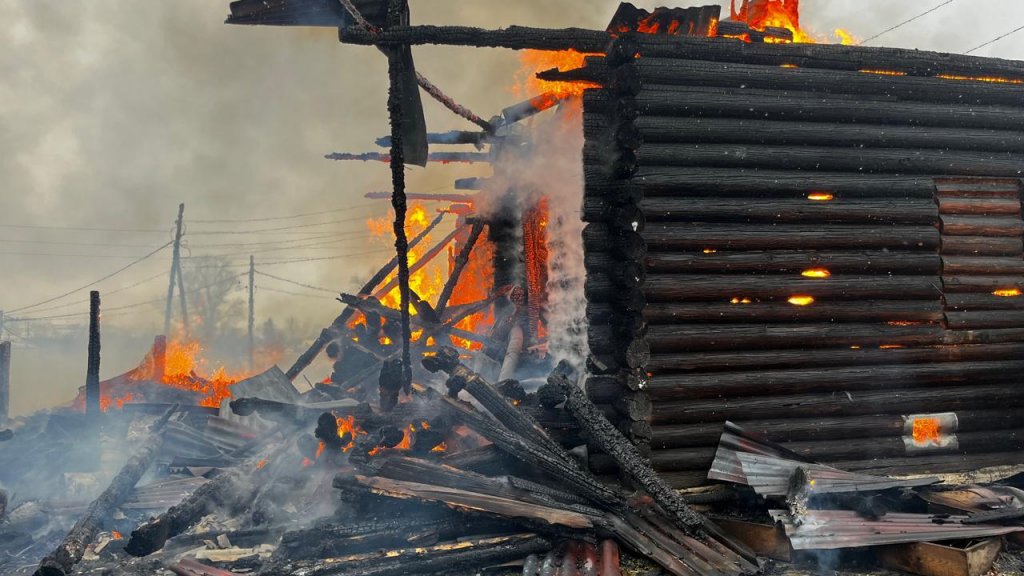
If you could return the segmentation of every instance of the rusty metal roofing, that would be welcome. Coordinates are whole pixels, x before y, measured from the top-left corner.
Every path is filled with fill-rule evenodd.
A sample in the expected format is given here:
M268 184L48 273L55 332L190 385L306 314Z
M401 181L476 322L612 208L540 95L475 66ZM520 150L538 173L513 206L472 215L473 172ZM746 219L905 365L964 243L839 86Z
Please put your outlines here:
M726 421L715 457L708 475L708 479L726 481L739 484L747 485L748 483L737 454L742 453L777 457L805 463L811 463L811 461L792 451L759 435L748 432L732 422Z
M794 475L799 470L803 470L806 493L810 495L883 490L900 487L916 487L939 483L939 478L923 478L904 480L848 472L821 464L801 462L771 456L743 453L735 453L747 483L761 496L785 496L789 492Z
M788 511L775 510L769 512L773 519L782 524L793 548L799 550L832 549L865 547L892 544L978 538L1003 535L1024 530L1024 526L1007 526L987 524L964 524L965 516L889 513L878 520L868 520L851 511L833 510L813 510L801 514L799 526Z

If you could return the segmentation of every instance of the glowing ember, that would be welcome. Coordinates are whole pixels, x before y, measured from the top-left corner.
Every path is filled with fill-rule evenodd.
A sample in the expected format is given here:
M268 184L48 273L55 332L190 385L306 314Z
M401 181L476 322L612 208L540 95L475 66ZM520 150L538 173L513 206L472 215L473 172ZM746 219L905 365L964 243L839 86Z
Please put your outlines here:
M859 72L867 74L881 75L886 76L907 76L907 72L885 70L865 69L861 69Z
M796 306L807 306L812 304L816 301L813 297L804 295L794 295L796 296L791 296L788 300L789 303Z
M717 250L715 249L707 248L703 250L704 255L705 254L712 254L717 253Z
M821 279L825 278L829 278L831 274L829 270L824 268L812 268L803 271L801 275L805 277Z
M998 289L992 292L993 295L999 297L1018 297L1022 295L1022 291L1017 288L1009 288L1007 289Z
M1013 84L1017 85L1024 84L1024 80L1018 79L1013 79L997 77L979 77L943 74L938 74L936 77L949 80L986 82L991 83Z
M749 298L741 298L735 297L729 302L734 305L739 304L751 304L752 300Z
M882 345L878 348L884 350L889 349L901 349L905 347L902 345L892 344L888 344L890 345Z
M263 468L267 465L268 461L266 459L262 459L256 464L256 468L258 469L262 469Z
M111 535L114 540L119 540L123 539L123 537L121 533L115 530L116 531L112 531Z
M933 418L918 418L913 421L912 428L912 434L914 442L919 445L934 444L941 444L941 425L939 419Z
M349 439L348 443L342 447L342 452L347 452L354 446L356 436L368 434L363 429L356 424L354 415L350 415L345 417L336 417L337 427L337 432L339 439L345 439L347 434Z
M808 200L815 201L832 201L835 195L827 193L816 192L810 194L807 196Z
M447 451L447 446L445 442L443 442L433 448L431 452L443 452Z

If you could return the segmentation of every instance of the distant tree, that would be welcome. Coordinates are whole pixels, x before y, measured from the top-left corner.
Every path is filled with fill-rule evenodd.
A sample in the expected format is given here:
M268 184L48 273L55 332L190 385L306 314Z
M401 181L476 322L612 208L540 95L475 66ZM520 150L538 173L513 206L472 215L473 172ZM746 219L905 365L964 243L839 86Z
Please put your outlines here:
M237 271L232 269L231 264L226 258L214 256L189 258L183 266L183 276L193 333L203 341L212 342L244 325L246 321L245 312L245 304L241 297L245 290L245 281Z

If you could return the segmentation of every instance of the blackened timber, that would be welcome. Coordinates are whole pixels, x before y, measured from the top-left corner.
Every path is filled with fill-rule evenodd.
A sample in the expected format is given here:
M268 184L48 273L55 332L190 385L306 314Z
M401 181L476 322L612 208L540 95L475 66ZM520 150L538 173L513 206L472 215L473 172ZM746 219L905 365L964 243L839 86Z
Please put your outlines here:
M943 268L944 260L935 254L926 252L866 251L831 252L805 249L801 250L781 250L738 252L712 252L706 254L702 251L673 253L658 252L648 254L644 261L649 273L799 273L810 268L825 268L834 274L869 274L878 273L925 274L938 275ZM605 268L608 264L601 253L586 255L587 267Z
M100 331L100 292L91 290L90 297L87 362L87 372L85 388L86 404L86 414L98 416L101 410L101 392L99 375L100 369L100 352L101 348Z
M830 201L811 201L806 198L792 199L717 199L713 203L701 198L669 197L648 197L639 205L647 222L678 221L728 222L807 223L924 224L938 223L939 214L934 200L922 198L890 199L837 199ZM593 217L600 213L591 202L585 202L584 217Z
M646 337L655 355L665 352L712 350L748 350L794 348L820 348L851 345L870 346L894 345L911 346L942 344L951 338L940 325L900 326L866 323L835 324L821 323L775 326L760 324L733 325L707 324L660 326L650 326ZM999 338L995 333L986 338ZM976 334L974 338L981 338L982 334Z
M583 235L584 244L589 250L605 251L617 254L628 259L638 259L646 255L647 246L642 236L634 231L614 231L605 223L590 223L584 228Z
M64 576L73 570L104 525L111 520L118 507L127 499L139 480L153 464L163 444L164 439L163 428L177 409L176 405L167 410L151 427L150 435L146 440L131 456L104 491L91 503L83 516L78 520L55 550L42 560L34 576Z
M699 138L695 138L689 143L647 143L636 151L637 160L642 167L686 167L699 166L715 168L750 169L785 169L797 171L828 171L870 173L948 175L969 174L980 176L1007 177L1024 176L1024 154L1001 152L984 152L891 148L854 148L838 153L835 148L816 146L777 146L729 144L698 144ZM589 142L584 148L584 163L591 164L601 162L603 152Z
M945 256L942 260L944 273L951 275L973 274L995 276L1024 275L1024 259L1018 258L1003 258L995 257L991 258L977 257Z
M1020 256L1024 250L1024 241L1018 237L961 236L951 236L943 236L940 253L944 255L983 256Z
M945 301L946 309L952 311L973 311L996 310L1024 310L1024 297L1004 297L982 293L945 294Z
M930 149L1024 153L1024 133L1019 131L862 124L851 124L739 119L673 117L644 115L634 121L634 125L645 143L658 143L747 144L781 146L812 146L846 148Z
M852 302L837 302L819 303L809 306L796 306L786 303L760 302L747 304L738 303L671 303L649 302L643 311L643 318L650 324L709 323L750 323L763 322L768 323L805 322L942 322L945 318L942 304L937 298L929 300L860 300Z
M989 361L985 362L956 362L915 364L911 365L835 367L828 370L828 377L823 379L821 369L817 367L794 369L741 371L727 373L664 375L655 375L649 379L646 390L655 401L706 398L740 398L758 395L785 395L818 392L825 393L885 389L896 387L911 388L935 386L968 385L978 382L994 383L1011 381L1017 378L1024 365L1024 361ZM611 390L591 390L596 402L606 401L616 392Z
M785 418L818 417L843 417L874 414L903 414L933 411L949 411L1016 408L1024 405L1024 399L1014 387L1004 384L978 384L970 386L934 387L905 390L894 389L861 392L846 394L803 394L784 396L760 396L738 399L717 399L670 401L655 403L652 413L652 425L693 423L732 420L736 421Z
M946 75L1016 79L1024 80L1024 65L1017 61L1003 59L896 48L882 48L828 44L795 44L745 43L729 39L658 35L635 35L618 40L609 52L621 60L628 54L638 53L644 58L658 58L713 61L768 66L790 65L800 67L855 71L867 69L885 70L926 77Z
M923 455L894 462L870 459L834 462L832 464L844 470L855 471L863 471L879 475L907 475L930 474L950 472L961 472L965 470L978 470L984 468L996 466L1004 466L1008 462L1013 462L1019 459L1019 451L1012 452L997 452L966 455L962 454L953 454Z
M309 557L321 558L346 554L353 554L378 549L401 547L431 539L448 540L468 533L465 516L453 513L439 518L429 517L412 517L375 519L367 522L333 524L286 532L282 535L279 548L275 553L275 557L290 559Z
M909 364L920 363L1001 360L1013 360L1024 357L1024 344L1009 343L1005 344L970 345L946 345L906 348L863 348L852 349L847 346L831 349L785 349L766 351L690 352L654 354L648 364L648 370L654 373L729 371L751 369L795 368L812 366L822 368L841 366Z
M1002 215L1021 215L1021 205L1019 192L1015 192L1011 197L988 197L980 198L976 197L954 196L942 194L937 196L940 213L944 215L949 214L989 216Z
M938 193L942 196L954 196L978 198L1013 198L1021 193L1021 180L1012 178L1000 179L962 177L960 178L944 178L936 179L935 186Z
M460 26L421 26L397 26L375 33L357 28L339 29L339 38L342 43L367 45L422 45L426 44L507 48L516 50L525 49L561 51L569 49L587 53L604 52L612 39L608 32L575 28L547 29L516 26L494 30Z
M888 415L867 415L855 417L787 418L738 422L745 430L762 435L775 442L809 442L821 440L841 440L851 438L865 438L903 435L906 423L903 415L892 414ZM655 450L716 445L721 436L724 427L722 421L686 424L667 424L652 427L651 445ZM976 432L1013 429L1024 427L1024 416L1014 409L995 410L963 410L957 412L957 432Z
M547 380L552 384L559 386L567 396L566 407L589 436L604 452L610 455L635 484L644 488L668 513L676 527L691 535L697 533L705 523L705 519L690 509L677 492L665 485L636 449L586 396L581 388L569 379L564 372L557 371Z
M694 60L679 60L652 58L642 58L633 63L637 75L646 83L693 86L716 86L738 89L746 88L851 94L885 94L895 99L946 104L991 105L1020 106L1023 87L1017 84L992 83L909 76L894 76L861 72L800 68L779 68L771 69L751 64L723 63Z
M953 311L947 312L947 327L953 330L986 329L1017 328L1024 325L1024 311L1015 311L1000 310L996 311L977 311L959 312Z
M776 121L891 125L896 126L925 126L945 128L992 130L1024 130L1024 109L1012 106L969 106L955 103L941 104L901 101L879 95L851 95L771 90L719 88L715 87L648 85L634 97L634 112L649 116L750 119ZM603 91L586 91L584 95L585 111L590 115L608 111L611 107L609 95Z
M858 174L847 172L798 172L785 170L757 169L747 166L737 169L702 167L643 166L637 171L629 185L640 187L646 195L676 194L684 192L702 196L758 196L769 197L791 193L807 194L815 192L828 192L837 196L856 197L904 197L933 198L936 191L933 178L904 173L891 175L879 174ZM587 179L592 187L601 183L602 175L592 173L590 166L584 166L588 170Z
M827 227L808 225L767 225L758 227L738 224L704 223L660 223L656 225L649 225L642 235L650 251L703 250L798 250L813 247L823 250L923 250L932 251L938 248L940 243L940 233L934 226L895 226L883 227L844 225L835 225Z
M998 290L1024 290L1024 277L1018 275L1006 276L979 276L968 274L964 275L944 275L942 279L945 292L950 293L974 293L978 292L991 293Z
M693 301L698 300L728 302L733 298L745 298L767 300L785 300L795 295L808 295L816 299L841 300L901 299L914 300L940 300L942 293L942 280L936 276L835 276L825 279L813 279L771 275L746 276L742 275L668 275L658 274L648 276L643 288L648 302L670 303L682 300Z

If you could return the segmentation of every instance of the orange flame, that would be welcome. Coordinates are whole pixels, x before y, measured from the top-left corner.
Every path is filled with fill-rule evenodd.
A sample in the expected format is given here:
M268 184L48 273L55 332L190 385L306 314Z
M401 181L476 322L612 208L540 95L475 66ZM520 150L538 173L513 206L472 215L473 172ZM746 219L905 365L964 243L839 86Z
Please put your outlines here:
M918 418L913 421L912 428L912 434L914 442L919 445L932 444L939 444L941 440L941 425L939 420L935 418Z
M123 539L123 537L121 533L115 530L111 533L113 539L115 540L119 540Z
M749 2L745 0L738 11L735 0L732 0L731 11L731 19L745 22L752 28L759 31L764 31L767 27L782 28L792 31L794 43L817 43L825 39L816 37L812 33L801 26L800 21L799 0L756 0ZM840 43L846 45L856 44L856 39L848 32L838 28L834 33ZM766 38L765 42L774 43L785 41L772 38ZM748 37L744 41L751 41Z
M536 78L536 73L556 68L563 71L577 69L583 67L586 57L594 54L579 52L575 50L558 51L524 50L521 54L521 68L516 75L519 86L515 91L520 97L533 94L542 94L561 99L581 96L585 89L599 87L595 84L581 81L577 82L548 81Z

